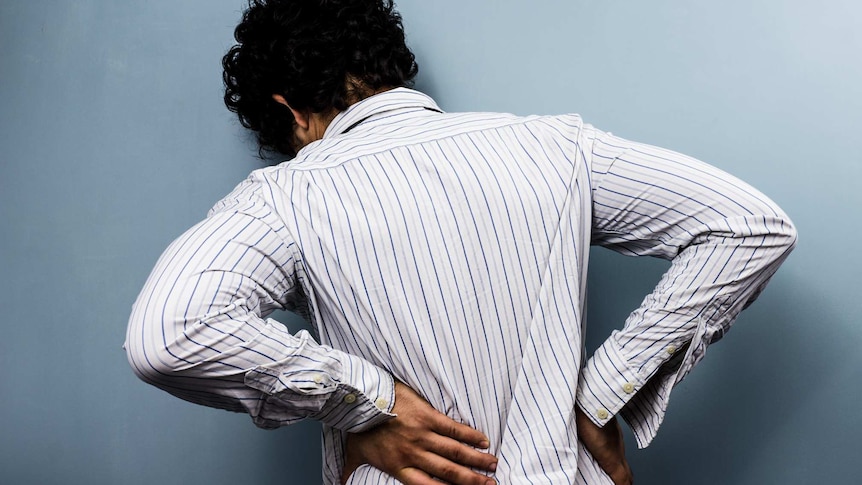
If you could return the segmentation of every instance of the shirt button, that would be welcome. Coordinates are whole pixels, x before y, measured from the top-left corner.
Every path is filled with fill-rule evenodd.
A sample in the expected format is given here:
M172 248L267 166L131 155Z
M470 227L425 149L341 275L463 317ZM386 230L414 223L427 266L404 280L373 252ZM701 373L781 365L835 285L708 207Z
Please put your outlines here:
M604 420L608 418L609 416L609 412L605 409L598 409L596 413L596 417L600 420Z
M323 381L323 377L319 375L315 375L317 376L314 376L313 381L318 384L321 384Z
M385 410L387 408L388 404L388 400L382 398L378 398L375 402L376 407L381 410Z
M356 395L351 393L344 396L343 401L347 404L352 404L356 401L357 397Z
M625 383L623 386L623 391L628 394L630 394L634 391L635 387L634 384L630 383Z
M670 354L674 354L676 351L676 347L672 345L666 348L667 353Z

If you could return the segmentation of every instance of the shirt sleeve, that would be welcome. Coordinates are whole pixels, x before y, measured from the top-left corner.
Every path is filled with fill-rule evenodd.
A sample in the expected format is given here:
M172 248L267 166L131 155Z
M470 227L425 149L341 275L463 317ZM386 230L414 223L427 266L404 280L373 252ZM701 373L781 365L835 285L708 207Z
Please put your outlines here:
M629 423L640 447L646 447L654 437L664 415L671 390L702 359L709 344L718 340L727 332L741 310L752 303L796 244L796 230L789 219L774 202L747 184L714 167L675 152L633 142L602 133L594 140L592 157L593 215L593 242L629 256L649 255L671 260L671 266L640 306L628 317L622 329L614 331L585 364L578 383L578 405L599 426L618 413Z
M265 317L274 310L289 308L302 298L297 276L300 254L279 219L259 195L261 185L249 178L210 212L209 216L173 242L162 255L134 305L124 346L135 373L142 379L190 402L250 414L255 424L266 429L286 425L305 418L314 418L343 431L356 432L367 429L393 417L394 379L382 369L362 359L317 343L305 330L291 335L281 323Z

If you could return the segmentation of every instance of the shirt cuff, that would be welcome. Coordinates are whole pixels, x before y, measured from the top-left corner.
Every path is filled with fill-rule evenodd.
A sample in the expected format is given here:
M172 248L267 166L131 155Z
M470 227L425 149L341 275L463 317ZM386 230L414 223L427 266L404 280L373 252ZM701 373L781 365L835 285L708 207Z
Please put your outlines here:
M586 364L580 373L577 394L577 404L586 415L598 426L602 427L619 412L646 383L651 376L640 374L630 367L619 351L612 336L600 346Z
M328 347L316 345L305 330L297 334L299 341L297 353L283 360L251 369L245 376L245 384L263 394L258 404L250 413L255 423L260 427L271 428L287 425L305 418L316 419L332 427L348 432L358 432L367 430L396 416L390 412L394 405L394 378L383 369L361 358Z
M358 357L345 353L342 362L342 378L320 411L313 417L334 428L353 433L364 431L395 417L391 412L395 401L394 379L388 372Z

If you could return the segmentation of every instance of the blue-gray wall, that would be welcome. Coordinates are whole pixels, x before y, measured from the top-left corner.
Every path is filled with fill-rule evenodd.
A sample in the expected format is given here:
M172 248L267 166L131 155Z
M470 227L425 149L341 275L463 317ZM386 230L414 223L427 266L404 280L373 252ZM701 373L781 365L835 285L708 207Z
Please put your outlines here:
M606 2L559 0L401 0L399 4L422 70L418 87L437 97L444 109L543 113L578 112L599 128L694 155L742 177L783 205L801 231L800 245L765 293L674 395L667 421L650 449L630 453L639 484L779 484L852 483L858 475L858 436L862 435L862 347L860 273L862 135L862 4L853 0L814 2L797 0ZM121 348L129 308L160 251L250 171L260 165L251 141L221 104L220 64L243 0L208 0L119 2L104 0L0 0L0 396L0 484L301 484L318 482L320 462L315 422L269 433L255 429L247 417L186 404L139 382L131 373ZM591 347L625 318L657 279L665 264L594 251L590 291Z

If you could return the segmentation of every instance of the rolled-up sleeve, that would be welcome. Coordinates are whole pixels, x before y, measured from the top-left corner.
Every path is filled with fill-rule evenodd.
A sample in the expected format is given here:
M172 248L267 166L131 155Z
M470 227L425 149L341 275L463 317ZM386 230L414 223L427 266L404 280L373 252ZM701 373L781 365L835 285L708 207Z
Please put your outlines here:
M631 256L649 255L671 260L671 265L654 290L627 319L622 329L613 332L588 361L580 374L577 404L600 426L619 413L630 425L641 448L652 440L662 420L671 391L703 357L708 345L721 338L729 329L739 313L756 298L795 245L797 233L789 218L777 205L753 187L716 168L679 153L629 141L602 133L593 144L593 242Z
M185 400L204 405L250 414L256 425L270 429L310 417L347 432L362 431L391 418L394 395L394 381L386 371L366 361L318 343L304 330L292 335L283 325L267 316L275 309L295 308L302 295L297 274L301 269L301 254L278 218L259 195L260 185L249 178L210 212L209 216L173 242L161 256L133 307L124 347L133 370L141 379Z

